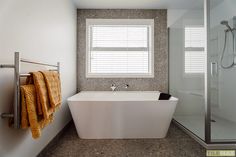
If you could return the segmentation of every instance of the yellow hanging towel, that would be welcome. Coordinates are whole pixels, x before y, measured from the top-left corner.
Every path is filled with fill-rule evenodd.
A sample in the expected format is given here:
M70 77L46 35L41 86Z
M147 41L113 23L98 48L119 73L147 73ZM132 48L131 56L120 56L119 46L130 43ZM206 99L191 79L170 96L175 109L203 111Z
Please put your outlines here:
M49 95L46 84L45 79L42 73L40 72L32 72L34 84L35 86L37 97L38 105L37 105L39 113L41 112L43 115L45 119L47 119L52 115L55 110L50 104Z
M61 105L62 98L61 97L61 86L60 77L58 72L50 71L42 71L42 73L45 79L48 92L50 101L50 105L56 109L57 108Z
M32 135L32 137L36 139L36 138L40 137L41 133L41 128L42 128L44 124L43 117L37 114L36 108L37 106L36 94L34 85L22 85L21 88L21 98L22 98L21 102L22 108L22 121L21 119L22 124L22 128L27 128L29 124L31 129Z
M45 126L53 121L53 110L55 110L51 108L51 110L48 108L49 104L48 100L47 91L46 89L42 89L44 78L39 75L38 77L38 73L32 74L32 75L36 77L33 80L32 76L28 77L27 76L26 85L21 85L20 90L21 88L21 128L26 128L31 127L32 137L35 139L41 136L41 129L45 127Z

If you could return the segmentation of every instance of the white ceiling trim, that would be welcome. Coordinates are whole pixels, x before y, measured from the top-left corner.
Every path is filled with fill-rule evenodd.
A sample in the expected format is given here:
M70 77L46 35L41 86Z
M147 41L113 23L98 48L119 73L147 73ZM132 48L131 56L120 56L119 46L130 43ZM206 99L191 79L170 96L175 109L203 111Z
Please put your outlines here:
M82 9L196 9L203 8L203 0L74 0L75 4L76 4L77 8Z

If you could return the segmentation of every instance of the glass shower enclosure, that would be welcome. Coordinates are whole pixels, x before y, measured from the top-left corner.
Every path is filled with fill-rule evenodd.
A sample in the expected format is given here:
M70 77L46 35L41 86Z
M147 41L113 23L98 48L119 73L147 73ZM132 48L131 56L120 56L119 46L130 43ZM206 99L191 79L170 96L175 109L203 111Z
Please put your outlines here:
M169 79L169 92L173 95L180 99L179 100L174 117L175 122L199 141L207 145L214 144L221 144L228 145L236 143L236 57L236 0L202 0L201 3L203 5L198 7L179 11L179 18L169 25Z
M211 142L226 142L236 142L236 80L236 54L235 50L236 24L236 0L209 0L207 4L208 6L208 14L207 12L208 20L208 65L209 69L208 78L208 88L209 98L208 107L210 110L209 114L209 118L211 118L210 128Z

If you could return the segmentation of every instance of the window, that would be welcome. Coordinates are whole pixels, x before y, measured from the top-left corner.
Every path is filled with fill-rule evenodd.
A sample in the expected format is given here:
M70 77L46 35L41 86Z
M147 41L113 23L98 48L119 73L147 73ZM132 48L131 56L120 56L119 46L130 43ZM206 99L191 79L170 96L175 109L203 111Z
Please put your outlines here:
M204 27L200 26L196 27L185 27L185 63L184 61L185 67L184 65L185 74L203 74L205 69L205 60L204 41Z
M87 78L94 78L98 77L107 78L118 78L122 77L131 78L135 78L154 77L154 34L154 19L87 19L86 22L87 49L86 64L86 74Z

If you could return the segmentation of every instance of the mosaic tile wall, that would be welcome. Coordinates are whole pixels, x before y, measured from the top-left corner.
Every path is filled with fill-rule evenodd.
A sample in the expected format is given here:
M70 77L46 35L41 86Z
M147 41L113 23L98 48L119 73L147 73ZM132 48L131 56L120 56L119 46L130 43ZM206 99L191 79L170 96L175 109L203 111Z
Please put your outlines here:
M78 85L78 91L94 91L105 90L103 91L111 90L110 87L112 81L118 84L124 83L129 84L129 88L126 90L136 91L134 90L143 91L151 91L158 90L164 92L168 92L168 42L167 19L167 10L125 10L114 9L108 10L100 9L78 9L77 12L77 55ZM120 78L116 79L102 78L86 78L86 18L90 18L121 19L154 19L155 24L154 29L155 33L154 38L154 62L155 78Z

